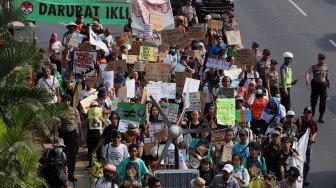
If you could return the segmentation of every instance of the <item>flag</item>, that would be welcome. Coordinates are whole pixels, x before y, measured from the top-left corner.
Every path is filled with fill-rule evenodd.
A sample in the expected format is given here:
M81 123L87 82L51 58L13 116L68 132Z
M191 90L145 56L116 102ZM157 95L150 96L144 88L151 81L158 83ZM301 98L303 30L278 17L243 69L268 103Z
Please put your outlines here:
M251 120L251 110L236 110L235 113L235 122L250 122Z
M109 53L109 49L108 49L106 44L91 30L93 29L90 29L90 41L91 45L93 45L97 47L97 49L103 49L105 52L105 56L109 55L110 51Z

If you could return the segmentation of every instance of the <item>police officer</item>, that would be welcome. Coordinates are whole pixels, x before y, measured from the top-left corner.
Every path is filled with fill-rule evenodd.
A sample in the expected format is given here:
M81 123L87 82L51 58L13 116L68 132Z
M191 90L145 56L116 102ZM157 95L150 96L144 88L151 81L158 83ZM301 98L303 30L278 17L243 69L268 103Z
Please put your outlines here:
M323 117L324 111L325 113L327 94L327 88L330 88L330 86L328 70L325 60L326 58L324 54L318 54L318 64L312 65L306 75L306 82L307 86L311 83L311 99L312 115L314 116L315 112L315 108L317 104L318 97L320 97L319 111L320 113L318 121L320 123L324 123ZM310 83L310 75L311 73L313 74L313 78Z
M280 68L279 91L280 89L281 95L281 104L285 107L286 111L289 111L291 108L290 91L291 85L295 85L297 81L292 79L292 69L290 66L291 62L292 64L293 54L290 52L285 52L283 55L284 59L284 63L283 64Z

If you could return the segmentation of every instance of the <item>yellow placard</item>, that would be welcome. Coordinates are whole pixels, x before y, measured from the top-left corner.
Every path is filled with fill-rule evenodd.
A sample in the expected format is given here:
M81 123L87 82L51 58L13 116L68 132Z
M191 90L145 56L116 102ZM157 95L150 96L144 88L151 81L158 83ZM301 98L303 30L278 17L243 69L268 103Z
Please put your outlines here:
M139 60L141 61L145 61L156 62L157 60L158 53L158 49L155 47L141 46L140 49Z

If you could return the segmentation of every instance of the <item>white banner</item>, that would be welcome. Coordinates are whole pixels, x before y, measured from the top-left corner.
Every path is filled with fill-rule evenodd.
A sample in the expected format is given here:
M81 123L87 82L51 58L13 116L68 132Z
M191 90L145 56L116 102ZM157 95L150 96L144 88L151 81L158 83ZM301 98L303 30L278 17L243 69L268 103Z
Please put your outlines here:
M97 47L97 49L103 49L105 52L105 56L109 55L109 51L106 44L90 29L90 41L91 45L93 45Z

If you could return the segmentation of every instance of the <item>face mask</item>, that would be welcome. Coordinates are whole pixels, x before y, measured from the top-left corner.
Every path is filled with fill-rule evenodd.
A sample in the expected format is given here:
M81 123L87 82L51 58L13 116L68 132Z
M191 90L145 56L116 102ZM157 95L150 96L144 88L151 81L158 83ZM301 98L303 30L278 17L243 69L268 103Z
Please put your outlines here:
M262 95L263 93L262 89L258 89L257 92L258 95Z
M81 19L81 23L84 23L84 19Z
M169 52L169 54L174 56L176 53L176 49L170 49Z
M226 59L227 57L226 53L225 55L222 56L223 59Z
M175 99L176 104L177 103L181 103L181 99Z
M55 147L55 149L54 149L57 154L61 153L63 149L62 147Z

